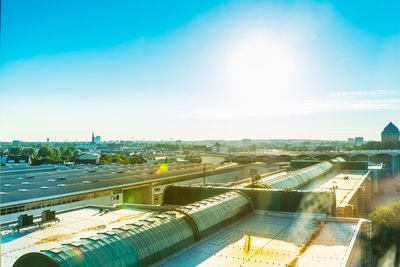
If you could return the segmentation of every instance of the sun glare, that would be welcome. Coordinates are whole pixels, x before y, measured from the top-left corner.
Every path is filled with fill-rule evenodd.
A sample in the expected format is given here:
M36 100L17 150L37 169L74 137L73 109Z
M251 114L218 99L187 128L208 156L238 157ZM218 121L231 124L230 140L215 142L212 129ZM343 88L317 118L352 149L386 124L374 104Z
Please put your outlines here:
M226 70L225 83L231 97L241 97L244 93L266 98L282 98L291 94L295 77L294 69L294 59L290 51L285 45L273 42L267 39L259 38L246 41L241 43L232 49L228 57Z

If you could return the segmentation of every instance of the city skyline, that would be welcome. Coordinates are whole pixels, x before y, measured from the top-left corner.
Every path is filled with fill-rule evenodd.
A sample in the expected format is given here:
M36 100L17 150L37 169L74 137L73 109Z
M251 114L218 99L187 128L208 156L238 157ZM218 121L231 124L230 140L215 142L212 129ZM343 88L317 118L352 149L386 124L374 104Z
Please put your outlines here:
M22 140L45 141L47 137L61 141L90 140L90 134L93 130L105 140L167 140L171 138L184 140L297 139L342 140L356 136L363 136L365 140L380 140L380 133L390 121L399 126L400 104L400 22L396 17L400 10L400 4L390 0L383 6L377 2L364 5L362 1L347 5L324 1L278 1L272 2L254 1L244 2L236 1L189 3L176 1L166 4L161 1L151 7L128 1L109 6L107 1L98 1L96 8L88 1L70 1L64 4L50 2L34 3L27 1L3 1L1 22L0 125L0 141Z

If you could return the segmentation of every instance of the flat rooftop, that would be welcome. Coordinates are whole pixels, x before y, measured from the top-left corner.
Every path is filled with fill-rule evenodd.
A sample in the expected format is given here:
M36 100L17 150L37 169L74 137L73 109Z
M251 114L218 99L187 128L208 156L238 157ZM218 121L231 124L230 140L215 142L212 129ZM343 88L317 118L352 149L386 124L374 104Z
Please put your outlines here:
M353 192L355 192L364 180L365 176L369 171L352 171L342 170L335 172L329 173L324 176L301 188L301 190L316 191L329 191L334 186L338 186L335 190L336 198L336 205L339 206L343 204L347 204L351 197Z
M99 232L105 232L114 228L123 226L132 221L136 220L141 217L145 217L148 210L132 209L124 209L112 210L107 213L99 211L99 208L82 208L55 215L61 222L50 222L41 226L33 226L17 232L10 230L1 230L1 262L0 266L11 266L21 256L32 251L48 250L66 243L70 243L74 241L94 235Z
M228 267L237 266L342 266L347 262L347 256L352 248L352 239L356 237L359 219L339 219L335 218L327 219L321 216L305 214L258 212L235 223L225 228L219 232L162 261L158 262L155 266L224 266ZM321 226L311 223L316 220L322 220Z
M138 165L81 165L70 167L62 166L56 170L51 171L47 170L40 171L36 168L32 168L32 172L28 172L25 167L23 172L0 173L0 205L4 206L18 202L38 198L56 196L65 194L78 193L83 191L100 189L115 186L125 185L150 181L177 175L182 175L199 172L203 172L203 165L196 163L191 164L177 163L168 163L168 170L162 172L158 171L159 165L148 165L144 164ZM207 170L212 170L221 165L207 165Z

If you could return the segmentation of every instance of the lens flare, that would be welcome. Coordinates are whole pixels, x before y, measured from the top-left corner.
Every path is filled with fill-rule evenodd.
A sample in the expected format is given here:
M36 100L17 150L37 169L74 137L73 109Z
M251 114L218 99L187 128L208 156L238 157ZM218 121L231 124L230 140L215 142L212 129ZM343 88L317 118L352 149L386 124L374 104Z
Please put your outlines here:
M166 163L162 163L158 169L157 168L156 174L160 174L168 170L168 165Z

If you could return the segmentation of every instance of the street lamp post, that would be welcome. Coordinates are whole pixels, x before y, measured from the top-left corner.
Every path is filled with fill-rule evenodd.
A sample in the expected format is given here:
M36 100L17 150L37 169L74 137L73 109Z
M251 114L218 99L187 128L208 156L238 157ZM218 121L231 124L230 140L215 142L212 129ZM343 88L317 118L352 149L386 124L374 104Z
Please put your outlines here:
M203 164L203 183L205 186L206 182L206 166L207 165Z

